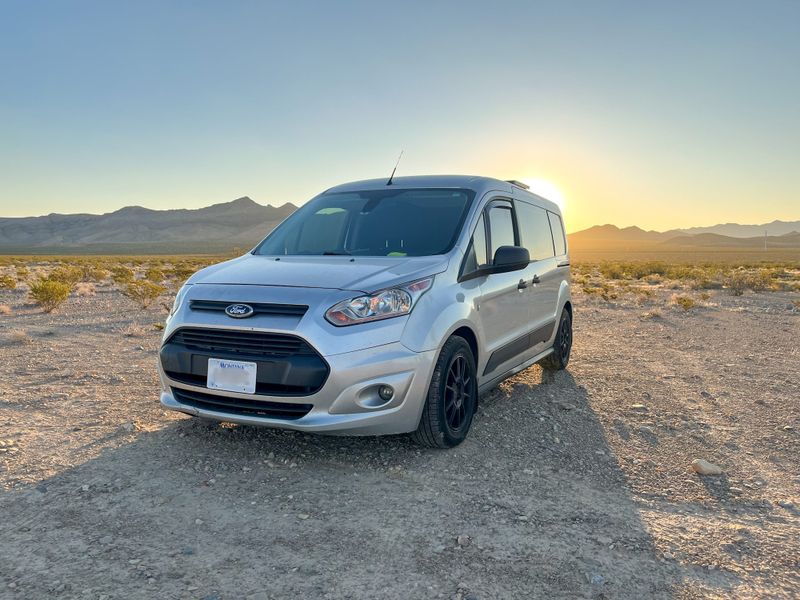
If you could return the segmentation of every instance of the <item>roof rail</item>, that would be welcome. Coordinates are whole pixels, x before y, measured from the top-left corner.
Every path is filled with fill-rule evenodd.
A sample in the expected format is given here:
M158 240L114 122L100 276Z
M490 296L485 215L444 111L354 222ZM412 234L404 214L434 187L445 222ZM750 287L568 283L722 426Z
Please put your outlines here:
M517 180L506 180L506 182L525 190L529 190L530 186Z

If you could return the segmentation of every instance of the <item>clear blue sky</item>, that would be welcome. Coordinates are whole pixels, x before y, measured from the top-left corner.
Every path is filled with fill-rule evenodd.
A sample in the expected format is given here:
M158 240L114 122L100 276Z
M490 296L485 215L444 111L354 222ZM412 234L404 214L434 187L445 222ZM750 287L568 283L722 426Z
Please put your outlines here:
M263 204L301 203L324 188L342 181L388 175L401 148L406 150L398 174L466 173L549 181L564 195L570 230L607 222L661 229L726 221L752 222L800 218L800 2L422 2L276 3L260 2L0 1L0 216L110 211L131 203L155 208L198 207L246 195Z

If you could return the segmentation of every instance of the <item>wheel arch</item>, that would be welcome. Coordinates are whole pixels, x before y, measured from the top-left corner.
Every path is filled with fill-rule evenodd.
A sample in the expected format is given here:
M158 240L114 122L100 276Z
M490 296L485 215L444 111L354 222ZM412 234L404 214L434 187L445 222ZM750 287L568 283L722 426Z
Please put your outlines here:
M474 331L468 326L462 325L450 333L447 337L447 339L454 336L458 336L461 337L467 341L473 354L473 358L477 369L477 366L479 362L479 347L477 337Z

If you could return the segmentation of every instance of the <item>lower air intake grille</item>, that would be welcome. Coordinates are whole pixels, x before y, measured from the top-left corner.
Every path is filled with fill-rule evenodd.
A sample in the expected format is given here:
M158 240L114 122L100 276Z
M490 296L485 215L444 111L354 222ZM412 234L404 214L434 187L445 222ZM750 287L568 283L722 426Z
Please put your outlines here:
M173 395L178 402L195 408L235 415L253 416L287 420L297 420L308 414L314 405L309 404L301 404L257 401L216 395L176 388L172 388Z

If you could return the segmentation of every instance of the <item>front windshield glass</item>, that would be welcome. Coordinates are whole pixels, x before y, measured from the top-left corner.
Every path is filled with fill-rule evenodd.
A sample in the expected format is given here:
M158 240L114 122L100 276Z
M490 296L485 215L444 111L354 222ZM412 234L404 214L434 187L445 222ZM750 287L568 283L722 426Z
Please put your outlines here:
M446 253L454 246L474 193L471 189L389 189L323 194L300 208L266 238L253 253L261 255L342 255L365 256L426 256Z

